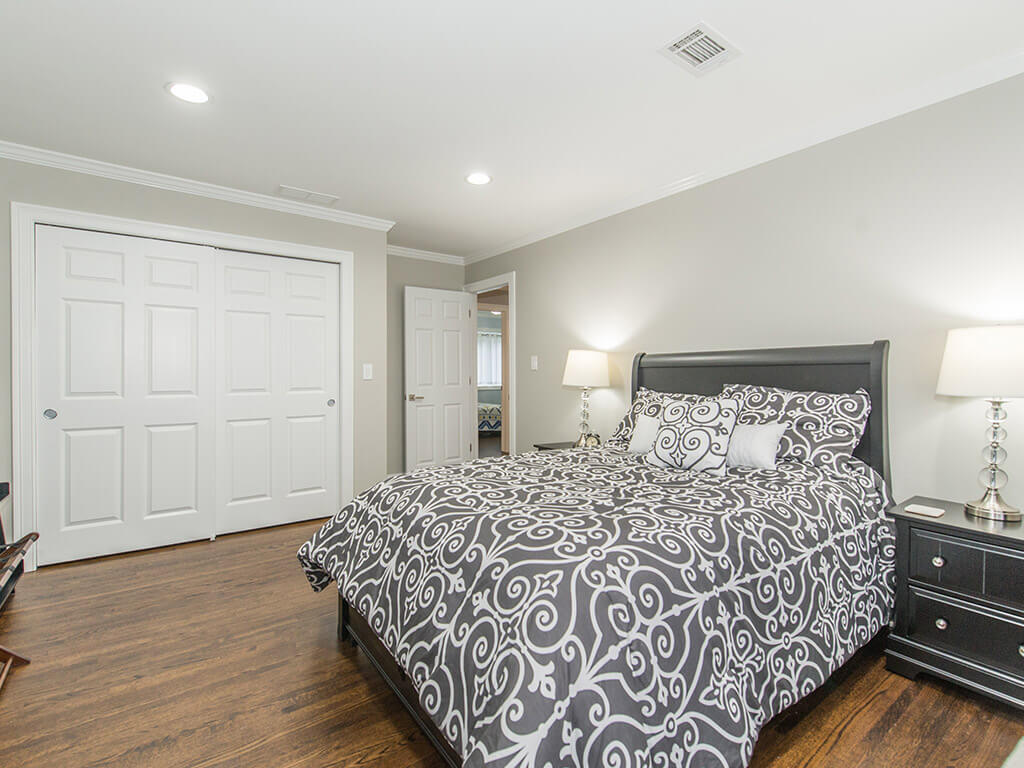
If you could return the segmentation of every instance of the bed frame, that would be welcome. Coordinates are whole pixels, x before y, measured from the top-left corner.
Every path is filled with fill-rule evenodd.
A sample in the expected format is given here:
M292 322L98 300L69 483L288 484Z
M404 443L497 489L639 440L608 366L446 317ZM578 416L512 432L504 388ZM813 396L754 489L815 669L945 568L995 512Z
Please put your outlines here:
M882 340L872 344L731 351L658 354L638 353L633 360L631 395L635 396L639 387L673 393L717 394L724 384L752 384L806 391L813 390L836 393L852 392L861 387L869 391L872 407L866 432L853 454L875 468L891 489L887 417L887 363L889 342ZM341 640L350 640L363 650L449 766L460 768L462 763L460 756L422 708L411 682L363 617L348 604L339 594L338 635Z

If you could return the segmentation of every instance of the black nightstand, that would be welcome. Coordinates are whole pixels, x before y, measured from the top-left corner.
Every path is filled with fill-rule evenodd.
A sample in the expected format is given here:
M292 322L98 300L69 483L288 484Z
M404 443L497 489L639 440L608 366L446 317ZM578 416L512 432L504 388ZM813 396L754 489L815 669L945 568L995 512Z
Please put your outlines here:
M1001 523L970 517L964 512L963 503L916 496L889 511L897 526L895 626L886 643L887 668L910 678L923 671L1024 709L1024 524ZM911 502L944 509L945 515L934 519L904 511Z
M540 443L534 444L534 447L539 450L562 450L572 448L575 446L575 441L569 441L563 442Z

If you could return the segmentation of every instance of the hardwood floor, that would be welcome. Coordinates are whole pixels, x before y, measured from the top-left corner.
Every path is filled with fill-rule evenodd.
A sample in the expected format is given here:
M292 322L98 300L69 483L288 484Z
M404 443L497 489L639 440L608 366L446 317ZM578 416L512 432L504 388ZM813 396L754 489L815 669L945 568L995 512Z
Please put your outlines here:
M361 653L335 639L335 592L311 593L293 554L316 524L302 524L221 538L217 540L43 569L23 578L0 623L0 643L31 656L32 664L13 671L0 698L0 764L24 767L149 766L309 768L335 766L442 766L440 759ZM751 763L757 768L809 766L856 768L899 766L985 768L999 766L1024 732L1023 714L924 677L915 683L887 673L878 649L868 649L852 661L827 686L776 719L764 731Z

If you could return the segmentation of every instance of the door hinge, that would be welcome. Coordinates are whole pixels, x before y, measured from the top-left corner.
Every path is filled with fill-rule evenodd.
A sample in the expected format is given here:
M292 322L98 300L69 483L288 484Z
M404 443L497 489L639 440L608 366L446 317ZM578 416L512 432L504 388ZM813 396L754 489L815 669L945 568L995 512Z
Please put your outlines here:
M468 316L470 319L472 316L472 310L470 309L467 310Z

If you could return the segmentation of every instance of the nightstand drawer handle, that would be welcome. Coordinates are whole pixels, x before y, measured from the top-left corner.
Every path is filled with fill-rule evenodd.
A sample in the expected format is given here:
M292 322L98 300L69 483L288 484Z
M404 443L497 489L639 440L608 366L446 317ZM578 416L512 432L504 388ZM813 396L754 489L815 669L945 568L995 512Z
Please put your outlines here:
M1020 656L1024 657L1024 643L1023 643L1018 646L1018 652Z
M942 568L946 563L945 557L938 555L933 557L931 561L933 566L937 568Z
M936 619L935 624L936 628L940 630L946 630L948 627L948 623L946 619L940 617Z

